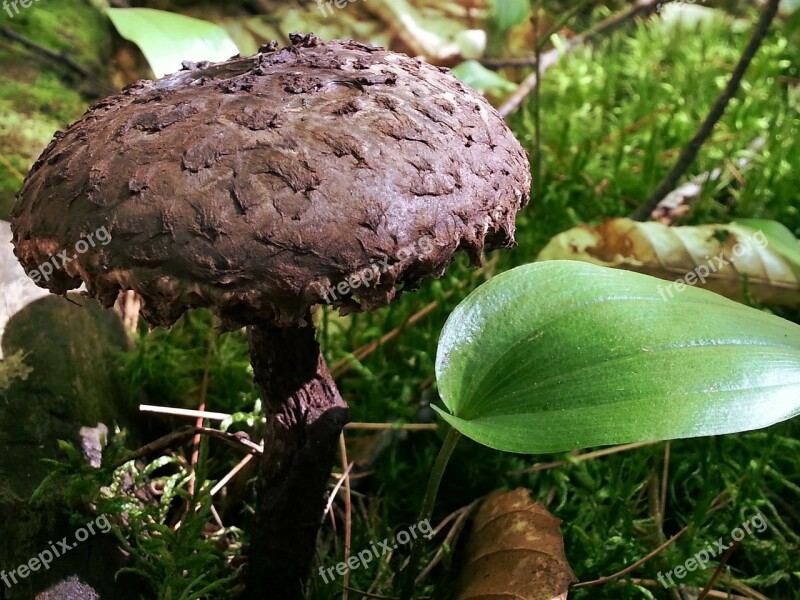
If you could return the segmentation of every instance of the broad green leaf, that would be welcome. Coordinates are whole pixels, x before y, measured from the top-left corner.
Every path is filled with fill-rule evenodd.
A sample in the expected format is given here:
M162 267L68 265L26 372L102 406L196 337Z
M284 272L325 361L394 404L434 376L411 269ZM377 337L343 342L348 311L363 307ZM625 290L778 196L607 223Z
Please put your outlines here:
M513 92L517 89L517 85L493 71L488 69L475 60L469 60L460 64L452 69L453 74L463 82L472 88L482 93L489 93L500 95Z
M212 23L178 14L159 10L143 8L109 8L106 12L117 30L122 37L134 43L140 48L157 78L180 70L183 61L220 61L225 60L238 53L237 47L223 28Z
M439 390L448 411L439 410L445 420L466 436L495 449L524 453L545 453L599 445L723 434L765 427L800 414L800 326L700 289L687 287L666 301L658 291L662 281L642 274L570 261L551 261L523 266L495 277L464 300L450 316L440 338L436 366Z

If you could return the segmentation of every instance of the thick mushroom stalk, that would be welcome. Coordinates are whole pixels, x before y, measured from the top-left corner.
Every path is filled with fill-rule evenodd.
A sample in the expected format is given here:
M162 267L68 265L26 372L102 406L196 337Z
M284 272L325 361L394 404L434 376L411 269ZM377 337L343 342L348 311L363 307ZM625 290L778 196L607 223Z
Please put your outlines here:
M86 115L52 140L27 177L13 212L13 241L17 257L38 284L60 294L85 283L89 294L111 307L120 291L135 290L143 299L142 314L150 324L169 327L190 307L213 309L227 329L248 326L257 383L264 389L268 423L255 526L251 539L248 598L301 599L321 518L325 488L336 454L336 440L348 416L314 340L309 313L313 305L326 303L345 312L379 309L426 277L440 277L457 252L463 251L477 264L486 246L513 246L516 213L530 198L530 168L524 151L489 102L443 69L379 48L346 41L324 43L314 35L292 35L292 46L265 45L257 55L214 64L187 64L185 70L154 82L142 81L90 108Z
M348 408L340 396L314 336L314 327L283 327L251 326L248 330L252 364L256 381L264 391L267 420L264 455L260 475L255 525L249 552L248 589L252 598L264 598L262 586L266 585L275 598L301 598L312 562L325 502L325 493L332 469L340 435L348 419Z

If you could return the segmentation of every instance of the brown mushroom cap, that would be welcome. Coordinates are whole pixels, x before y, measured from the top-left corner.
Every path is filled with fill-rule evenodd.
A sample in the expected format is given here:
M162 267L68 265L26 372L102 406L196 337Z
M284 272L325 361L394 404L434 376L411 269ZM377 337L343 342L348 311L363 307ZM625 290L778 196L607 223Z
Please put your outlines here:
M120 290L134 289L145 299L144 314L153 324L170 325L189 307L207 306L219 314L228 327L267 321L285 326L302 320L311 305L325 301L349 311L379 308L427 275L439 276L459 249L478 262L486 242L498 248L513 244L515 214L529 199L530 169L525 153L495 109L447 71L399 54L353 42L322 42L318 37L293 35L292 46L279 50L274 42L257 55L215 64L202 63L157 81L142 81L96 104L64 133L58 133L32 169L13 212L15 254L28 272L65 251L71 260L40 285L60 294L85 282L89 293L110 307Z

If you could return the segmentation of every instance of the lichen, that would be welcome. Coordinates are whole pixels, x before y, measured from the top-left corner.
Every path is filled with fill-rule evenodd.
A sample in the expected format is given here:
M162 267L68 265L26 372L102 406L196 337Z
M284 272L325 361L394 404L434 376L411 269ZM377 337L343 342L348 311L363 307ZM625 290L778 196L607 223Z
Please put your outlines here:
M24 352L18 351L0 361L0 394L4 393L11 385L16 380L25 381L33 370L24 363Z

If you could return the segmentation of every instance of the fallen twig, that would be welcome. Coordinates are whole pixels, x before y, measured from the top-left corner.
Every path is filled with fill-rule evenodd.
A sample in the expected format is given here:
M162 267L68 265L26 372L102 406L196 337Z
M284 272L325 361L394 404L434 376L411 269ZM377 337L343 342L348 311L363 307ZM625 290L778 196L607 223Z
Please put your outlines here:
M114 467L117 468L131 461L168 447L175 443L180 442L191 437L197 432L210 437L215 437L237 448L245 447L253 454L258 454L263 453L263 447L244 437L210 428L190 426L168 434L143 446L114 463Z
M117 90L99 78L87 69L82 66L69 56L62 52L56 52L38 44L8 27L4 25L0 27L0 36L16 42L28 49L52 61L62 64L83 77L90 80L99 85L108 93L115 93Z
M344 433L340 433L339 441L343 470L342 477L339 483L344 482L345 498L345 530L344 563L348 563L350 558L352 535L352 513L351 492L349 474L352 467L353 463L348 464L346 445ZM349 569L344 573L343 586L343 600L348 600L348 590L350 570Z
M733 553L740 544L742 540L735 540L731 546L723 556L709 581L696 600L705 600L709 595L722 572L722 570L729 560Z
M361 361L373 352L383 345L396 338L406 330L420 322L439 306L439 300L434 300L417 312L413 314L399 326L375 340L353 351L352 355L338 360L330 369L333 376L338 377L352 369L352 360ZM495 256L482 267L474 271L470 279L460 282L454 290L450 290L443 294L444 299L451 297L457 290L461 289L476 278L487 272L496 265L497 257Z
M198 408L199 412L205 412L208 387L210 378L211 363L216 337L216 331L212 328L209 335L208 346L205 361L200 393L200 400ZM192 472L190 476L188 487L190 496L194 494L195 484L195 472L197 464L199 460L200 452L201 437L200 433L196 433L193 440L193 449L191 457L191 466ZM204 417L198 416L195 425L198 429L204 426Z
M575 588L587 587L604 584L615 580L625 575L639 566L643 564L658 554L676 541L688 531L689 527L686 526L654 550L635 562L614 574L596 579L591 581L578 583L571 587Z
M221 479L215 484L210 493L212 497L218 493L227 483L251 461L254 455L255 454L248 454L243 458Z
M734 171L735 176L738 175L737 180L741 178L740 170L747 168L752 163L749 157L742 157L734 163L727 162L723 167L718 167L709 172L699 174L670 192L660 201L650 214L650 218L671 226L673 221L689 212L691 203L699 198L706 184L720 179L725 170ZM766 141L762 136L754 140L748 148L748 152L755 153L759 152L764 148Z
M573 463L592 459L614 454L638 448L654 445L661 442L637 442L605 448L602 449L572 456L569 460L564 460L547 463L539 464L521 469L509 471L505 474L510 476L536 472L569 465Z
M692 164L704 142L712 133L715 126L723 115L730 101L738 92L743 78L753 58L762 44L777 13L780 0L767 0L766 6L753 32L749 42L725 87L696 133L683 150L673 167L657 187L651 196L630 215L633 220L642 221L648 220L658 205L670 191L674 189L680 179Z
M566 41L563 46L549 51L541 55L538 68L522 82L516 90L499 110L499 114L505 118L517 110L525 99L538 85L539 77L557 62L561 57L577 48L590 42L599 36L608 34L633 19L640 16L649 16L656 12L658 6L671 0L640 0L629 9L604 20L589 30Z
M619 584L624 585L629 584L640 585L644 587L657 588L663 587L657 580L634 578L626 580L620 580ZM735 595L717 590L713 590L708 593L708 598L715 598L727 600L752 600L752 597ZM699 589L692 588L687 588L697 593ZM682 589L686 589L686 586L681 586ZM669 588L674 590L678 588Z
M226 413L205 411L190 409L149 405L140 405L138 409L142 412L148 412L173 416L205 419L218 421L222 421L232 416Z
M382 431L398 429L396 430L417 431L436 431L440 427L436 424L407 424L385 423L360 423L355 422L349 423L345 426L346 430Z

